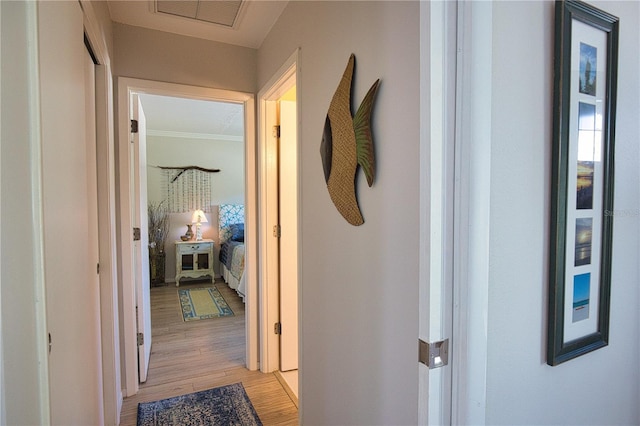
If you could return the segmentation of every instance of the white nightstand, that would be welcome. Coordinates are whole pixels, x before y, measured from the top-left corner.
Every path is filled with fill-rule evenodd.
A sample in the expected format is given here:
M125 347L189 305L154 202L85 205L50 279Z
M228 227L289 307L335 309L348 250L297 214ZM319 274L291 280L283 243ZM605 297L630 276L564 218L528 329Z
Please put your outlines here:
M193 278L199 278L207 276L211 276L212 282L215 278L213 266L213 251L214 241L205 239L200 241L176 241L176 274L175 278L176 282L176 286L179 286L179 280L184 277Z

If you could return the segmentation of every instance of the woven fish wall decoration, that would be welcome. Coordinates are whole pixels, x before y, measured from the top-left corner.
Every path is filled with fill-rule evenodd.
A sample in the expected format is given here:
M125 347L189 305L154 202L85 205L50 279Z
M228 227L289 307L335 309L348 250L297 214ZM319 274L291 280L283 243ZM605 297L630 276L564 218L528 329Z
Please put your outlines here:
M351 101L351 91L356 57L352 54L336 91L331 101L325 122L320 151L322 160L325 179L330 196L339 213L352 225L357 226L364 224L364 220L356 198L356 175L360 165L367 179L368 187L372 186L375 174L375 158L371 125L371 116L375 98L380 82L380 78L372 85L354 116L352 116Z

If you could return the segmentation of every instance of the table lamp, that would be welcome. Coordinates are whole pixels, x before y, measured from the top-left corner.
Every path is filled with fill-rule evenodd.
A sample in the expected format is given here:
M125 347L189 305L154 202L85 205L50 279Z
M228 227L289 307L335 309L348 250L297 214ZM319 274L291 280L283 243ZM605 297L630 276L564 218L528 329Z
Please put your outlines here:
M208 221L204 213L200 208L193 213L192 218L192 223L196 223L196 241L202 241L202 236L201 223L208 223Z

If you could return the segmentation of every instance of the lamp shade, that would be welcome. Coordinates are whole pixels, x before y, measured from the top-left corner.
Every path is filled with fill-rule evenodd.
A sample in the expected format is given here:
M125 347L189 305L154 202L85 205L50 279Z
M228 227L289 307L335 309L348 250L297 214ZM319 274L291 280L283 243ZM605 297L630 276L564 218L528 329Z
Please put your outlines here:
M192 223L208 223L208 221L203 211L199 209L193 213L192 218Z

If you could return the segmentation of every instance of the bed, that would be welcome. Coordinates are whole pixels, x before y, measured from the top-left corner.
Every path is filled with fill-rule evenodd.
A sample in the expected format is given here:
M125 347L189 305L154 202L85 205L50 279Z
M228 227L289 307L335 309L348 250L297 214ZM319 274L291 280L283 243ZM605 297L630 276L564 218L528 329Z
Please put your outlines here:
M244 206L235 204L221 204L219 207L219 215L218 217L219 229L220 252L219 257L222 277L229 287L235 290L245 301L245 283L244 279L245 259L244 230Z

